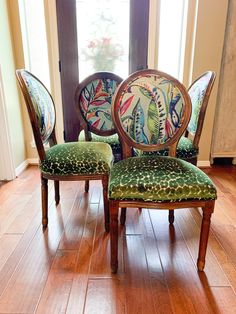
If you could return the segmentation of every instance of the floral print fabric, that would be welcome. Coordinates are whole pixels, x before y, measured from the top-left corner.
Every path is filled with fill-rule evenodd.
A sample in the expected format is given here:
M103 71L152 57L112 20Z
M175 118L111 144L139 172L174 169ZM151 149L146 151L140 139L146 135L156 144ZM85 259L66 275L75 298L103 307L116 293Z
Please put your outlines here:
M190 121L187 129L191 134L195 135L197 128L200 111L206 92L209 83L212 75L212 72L206 72L206 74L198 79L191 87L189 90L189 94L191 99L192 105L192 113Z
M186 137L182 136L178 144L176 152L176 157L185 160L189 160L198 156L199 149L194 147L193 145L193 141L190 139ZM169 150L167 149L162 150L158 151L142 151L135 149L136 155L140 156L144 155L144 156L148 155L150 156L154 155L159 156L168 156L169 154Z
M26 85L29 94L34 107L34 110L36 114L39 128L43 142L46 142L53 130L55 123L55 113L53 101L45 87L35 78L29 73L23 70L22 77Z
M162 144L168 142L176 133L180 127L184 110L184 104L183 97L177 86L172 82L163 77L151 74L146 74L148 75L134 78L126 87L120 98L118 107L119 109L120 120L125 131L134 142L145 144Z
M118 85L117 81L110 79L96 79L83 88L79 100L81 110L84 117L90 126L98 130L114 130L114 125L112 121L111 114L111 108L112 98Z

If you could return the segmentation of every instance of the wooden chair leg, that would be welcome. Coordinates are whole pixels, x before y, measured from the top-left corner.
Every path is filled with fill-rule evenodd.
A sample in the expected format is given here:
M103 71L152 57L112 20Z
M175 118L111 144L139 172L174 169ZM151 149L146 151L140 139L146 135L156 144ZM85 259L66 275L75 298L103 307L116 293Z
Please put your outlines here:
M59 186L59 181L56 181L55 179L54 183L55 197L55 201L56 205L58 205L60 201L60 197Z
M118 216L119 206L119 202L115 201L110 201L109 203L110 217L111 221L110 228L110 236L111 256L111 269L112 273L117 273L118 265Z
M197 266L199 271L203 271L205 264L205 259L207 247L208 240L210 227L210 222L211 216L214 210L214 202L210 202L210 204L206 204L206 205L203 209L203 216L202 221L200 238L199 247L199 251L198 255Z
M42 224L44 229L46 229L48 224L48 179L44 178L41 175L41 188L42 206Z
M85 183L85 192L88 193L89 189L89 180L86 180Z
M106 232L109 232L110 228L110 217L109 208L108 191L108 176L104 176L102 180L103 190L104 209L104 213L105 227ZM89 182L88 180L87 182Z
M169 214L168 218L169 220L169 224L173 224L174 222L174 210L169 210Z
M126 219L126 208L121 208L120 221L120 223L123 227L125 225Z

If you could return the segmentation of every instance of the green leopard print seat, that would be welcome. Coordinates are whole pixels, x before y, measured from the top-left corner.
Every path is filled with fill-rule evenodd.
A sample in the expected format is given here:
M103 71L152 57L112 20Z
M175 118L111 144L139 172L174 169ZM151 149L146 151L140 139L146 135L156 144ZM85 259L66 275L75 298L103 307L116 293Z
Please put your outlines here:
M121 146L119 140L119 138L117 134L115 134L108 136L100 136L93 133L91 134L92 140L91 138L92 142L101 142L106 143L110 145L114 156L114 162L121 160ZM85 141L85 135L84 131L81 131L79 137L79 141Z
M41 171L45 174L65 176L66 175L85 175L100 174L104 174L109 172L113 157L111 149L109 145L104 143L83 142L70 142L72 143L60 144L56 145L52 147L46 151L46 158L41 162L40 167Z
M109 187L109 200L137 200L159 202L171 201L170 202L186 200L211 200L216 198L216 190L212 182L207 175L196 167L185 161L179 159L168 157L147 156L143 157L132 157L119 162L113 166L110 174Z
M181 137L177 147L176 156L178 158L185 160L189 160L198 156L199 149L193 146L193 141L190 139L186 137ZM144 155L145 156L149 155L162 156L168 156L169 153L167 148L163 150L151 152L146 152L138 150L135 150L135 154L136 156L140 156Z

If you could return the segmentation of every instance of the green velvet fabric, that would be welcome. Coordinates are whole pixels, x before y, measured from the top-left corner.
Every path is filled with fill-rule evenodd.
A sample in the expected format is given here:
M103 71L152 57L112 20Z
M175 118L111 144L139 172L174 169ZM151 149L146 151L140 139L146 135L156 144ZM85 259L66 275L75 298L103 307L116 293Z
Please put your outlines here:
M110 172L110 167L113 160L113 157L111 149L109 145L105 143L83 142L69 142L71 143L59 144L52 147L46 151L46 158L41 162L40 167L42 172L46 174L55 175L81 175L104 174Z
M137 200L158 202L169 201L171 202L185 200L211 200L216 199L216 190L212 182L205 173L196 167L189 163L180 159L168 157L150 156L144 156L142 157L134 157L123 160L115 164L111 170L109 184L109 199L114 200Z
M120 144L118 135L116 134L109 136L100 136L93 133L91 133L93 143L94 142L101 142L109 144L111 146L114 157L114 162L121 160L121 152L122 154L121 146ZM81 131L79 137L79 141L85 141L85 135L84 131Z
M199 150L193 146L193 143L191 139L185 137L181 137L179 142L178 145L176 153L176 157L184 160L188 160L194 158L198 156L198 152ZM146 152L142 151L136 149L134 153L138 156L153 156L151 155L160 156L168 156L168 149L166 149L158 151L151 152L151 151Z

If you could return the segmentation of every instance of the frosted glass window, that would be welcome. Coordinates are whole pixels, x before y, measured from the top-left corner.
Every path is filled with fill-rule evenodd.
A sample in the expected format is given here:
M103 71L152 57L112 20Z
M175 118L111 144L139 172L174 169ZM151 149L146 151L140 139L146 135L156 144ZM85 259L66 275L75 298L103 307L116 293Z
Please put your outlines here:
M28 70L38 77L47 87L50 91L50 83L49 68L48 53L46 31L45 19L44 10L44 0L19 0L20 17L22 34L23 40L23 45L25 62L25 66L27 70Z
M184 49L186 33L186 19L188 0L161 0L160 7L160 17L159 32L158 55L158 69L167 73L177 78L182 79L182 67L183 53Z
M129 0L77 0L76 2L78 46L79 62L79 75L81 80L97 71L110 71L122 77L127 77L128 73L129 45Z

